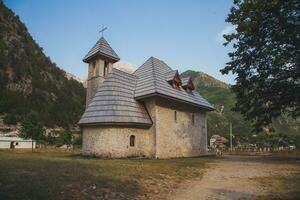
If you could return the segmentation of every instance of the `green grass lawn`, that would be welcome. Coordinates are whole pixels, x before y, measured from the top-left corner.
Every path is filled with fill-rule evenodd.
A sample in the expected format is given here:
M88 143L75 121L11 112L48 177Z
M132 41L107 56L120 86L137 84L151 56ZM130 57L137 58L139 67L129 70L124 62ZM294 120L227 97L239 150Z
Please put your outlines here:
M173 190L181 181L195 177L201 177L203 169L207 167L207 163L211 161L210 158L189 158L158 160L142 159L115 159L111 160L107 159L88 158L80 156L79 152L44 151L32 153L30 151L6 150L0 152L0 199L104 199L126 199L143 198L148 199L150 195L162 196L167 193Z

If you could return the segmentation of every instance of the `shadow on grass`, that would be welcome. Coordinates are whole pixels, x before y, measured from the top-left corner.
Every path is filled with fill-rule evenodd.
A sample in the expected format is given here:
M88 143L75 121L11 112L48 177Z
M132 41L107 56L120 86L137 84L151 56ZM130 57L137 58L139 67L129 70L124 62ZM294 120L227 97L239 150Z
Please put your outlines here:
M46 159L32 159L27 157L15 159L10 158L6 159L1 157L0 168L0 199L86 199L87 197L90 199L101 199L105 198L110 199L121 199L128 198L133 199L139 194L140 189L137 183L122 177L122 176L107 176L101 172L107 170L103 167L98 170L97 166L93 166L89 167L87 163L74 162L60 159L54 160Z
M206 163L215 160L214 157L184 158L166 159L156 159L141 158L108 159L85 157L78 152L67 151L67 152L45 151L37 154L28 152L17 152L13 151L9 152L0 151L0 199L101 199L133 199L144 193L152 194L156 190L160 191L161 186L155 186L158 184L165 184L171 188L178 182L190 177L201 177L202 169L206 168ZM168 189L162 189L164 192Z
M87 159L104 160L182 160L187 159L185 160L192 159L197 159L208 160L212 160L216 158L216 156L214 155L201 156L191 157L186 157L168 158L159 158L159 159L147 157L133 157L115 158L104 157L92 156L87 156L83 155L80 153L74 153L66 155L66 157L74 158Z
M248 192L242 192L233 190L225 189L211 189L212 192L221 196L222 196L222 199L254 199L259 197Z

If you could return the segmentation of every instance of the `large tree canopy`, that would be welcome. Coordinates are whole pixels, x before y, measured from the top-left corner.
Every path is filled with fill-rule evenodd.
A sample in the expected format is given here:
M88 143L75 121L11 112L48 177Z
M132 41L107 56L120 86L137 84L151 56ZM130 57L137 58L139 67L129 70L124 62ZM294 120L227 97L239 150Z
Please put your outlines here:
M43 125L38 121L40 121L39 116L37 112L31 111L22 122L21 124L20 131L19 129L20 133L19 136L25 139L32 139L32 152L33 150L33 140L37 140L41 139L44 135Z
M237 97L237 102L235 106L235 110L241 112L244 117L253 122L255 131L259 131L265 126L271 123L274 118L278 117L283 113L287 113L295 117L300 117L300 14L300 0L236 0L226 20L236 28L235 32L224 36L227 42L224 45L232 44L234 51L229 54L231 60L227 64L221 71L224 75L230 72L237 75L236 84L231 87Z

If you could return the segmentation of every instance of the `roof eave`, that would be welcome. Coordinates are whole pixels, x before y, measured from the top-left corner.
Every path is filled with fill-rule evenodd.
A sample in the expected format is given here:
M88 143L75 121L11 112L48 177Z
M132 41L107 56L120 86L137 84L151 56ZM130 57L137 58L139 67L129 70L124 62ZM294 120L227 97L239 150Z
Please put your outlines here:
M148 94L137 97L134 98L137 100L141 100L156 96L157 96L170 99L180 102L188 104L199 108L204 109L208 111L213 111L216 109L212 107L209 107L201 105L187 101L173 97L156 92L154 93Z
M150 128L153 124L152 122L148 124L149 123L142 123L126 122L95 122L91 123L79 123L77 124L81 127L96 126L110 126L127 127L131 127L146 128Z
M121 59L118 57L114 57L104 53L100 52L99 52L97 53L96 53L88 57L86 57L82 60L84 61L82 62L89 63L89 61L98 56L101 56L106 57L114 62L117 62Z

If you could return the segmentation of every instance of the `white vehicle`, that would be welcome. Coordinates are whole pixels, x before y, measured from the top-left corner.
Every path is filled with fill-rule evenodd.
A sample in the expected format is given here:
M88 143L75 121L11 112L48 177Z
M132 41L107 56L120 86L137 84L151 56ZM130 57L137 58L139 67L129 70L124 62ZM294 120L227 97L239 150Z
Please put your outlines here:
M295 150L296 149L295 145L290 145L288 146L289 150Z

